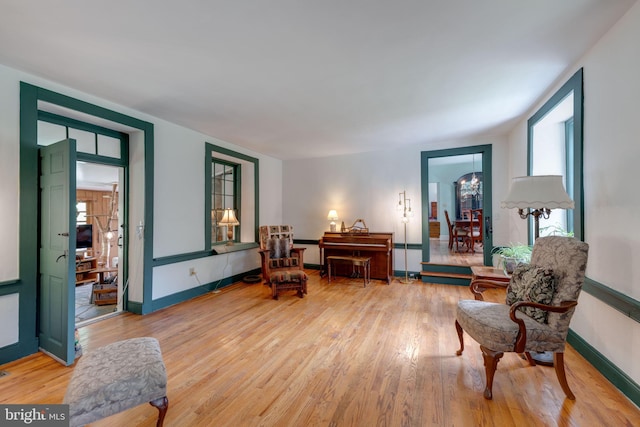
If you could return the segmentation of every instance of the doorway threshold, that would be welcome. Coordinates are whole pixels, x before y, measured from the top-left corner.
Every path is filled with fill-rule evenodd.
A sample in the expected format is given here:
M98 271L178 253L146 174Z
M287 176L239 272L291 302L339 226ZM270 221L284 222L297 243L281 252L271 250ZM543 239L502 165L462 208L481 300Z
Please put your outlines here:
M104 314L97 317L96 317L82 321L76 323L76 328L79 328L85 326L113 317L117 316L123 313L123 311L115 311L113 312Z

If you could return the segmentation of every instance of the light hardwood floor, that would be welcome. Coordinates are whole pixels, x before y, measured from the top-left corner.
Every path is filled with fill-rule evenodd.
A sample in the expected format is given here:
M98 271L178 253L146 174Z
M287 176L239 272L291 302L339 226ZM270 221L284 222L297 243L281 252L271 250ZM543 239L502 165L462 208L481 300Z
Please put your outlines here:
M455 243L452 250L449 250L448 245L448 241L432 238L429 240L430 248L430 262L436 264L446 264L459 266L476 265L483 265L483 259L482 246L477 245L475 252L468 252L462 246L460 251L455 251Z
M402 284L395 280L390 286L376 279L364 289L360 280L339 279L329 284L314 271L310 271L309 294L300 300L292 291L274 302L266 286L239 284L145 316L124 314L83 327L80 332L84 352L95 351L98 347L117 340L140 336L155 336L160 342L168 373L169 406L165 426L585 426L640 426L640 411L569 346L566 352L567 378L578 400L566 400L552 367L531 367L515 354L506 354L497 367L493 401L484 400L484 368L479 346L467 336L465 353L457 358L458 343L454 325L455 304L459 299L472 297L467 287L420 283ZM72 370L39 353L0 367L10 374L0 378L0 403L61 403ZM98 422L94 426L154 426L157 414L155 407L142 405ZM504 291L492 291L489 299L504 300Z

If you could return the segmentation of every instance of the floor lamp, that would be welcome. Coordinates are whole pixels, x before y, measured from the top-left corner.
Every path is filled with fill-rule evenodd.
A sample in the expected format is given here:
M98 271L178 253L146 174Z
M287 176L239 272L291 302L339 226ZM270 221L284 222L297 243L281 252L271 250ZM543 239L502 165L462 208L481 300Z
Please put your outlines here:
M408 267L407 256L408 250L407 237L407 225L410 219L413 215L413 211L411 209L410 199L406 199L406 191L402 191L404 192L399 193L399 200L398 204L397 209L402 212L401 220L403 224L404 232L404 255L405 273L405 277L403 283L409 283L408 272Z
M540 217L548 219L552 209L574 209L574 202L566 192L562 182L562 176L558 175L542 175L540 176L525 176L513 178L512 184L509 192L506 198L500 205L504 208L518 208L518 214L522 219L526 219L531 215L534 219L534 236L536 240L539 236L539 221ZM549 352L544 352L540 353L533 353L531 356L537 363L549 366L553 366L553 353Z
M539 218L548 219L552 209L574 209L574 203L565 190L562 181L562 176L558 175L542 175L540 176L525 176L513 178L511 187L506 199L500 204L504 208L518 208L519 215L522 219L526 219L531 215L534 219L534 235L536 240L539 236Z

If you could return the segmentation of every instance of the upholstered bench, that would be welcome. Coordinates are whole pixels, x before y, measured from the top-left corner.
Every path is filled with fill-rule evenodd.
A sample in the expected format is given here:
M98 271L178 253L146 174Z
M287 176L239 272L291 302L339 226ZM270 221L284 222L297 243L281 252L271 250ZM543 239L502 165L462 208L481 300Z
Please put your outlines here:
M161 427L168 408L168 401L166 394L167 376L158 341L150 337L140 337L113 343L86 354L78 361L67 389L63 402L69 405L70 427L81 426L123 411L146 402L160 410L156 426Z

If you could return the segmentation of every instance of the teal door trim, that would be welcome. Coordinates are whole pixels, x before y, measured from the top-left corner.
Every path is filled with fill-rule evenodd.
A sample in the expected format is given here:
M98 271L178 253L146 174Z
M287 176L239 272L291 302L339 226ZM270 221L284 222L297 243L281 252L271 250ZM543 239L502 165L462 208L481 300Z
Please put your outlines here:
M483 214L489 220L484 222L491 224L492 214L492 144L486 144L484 145L471 146L456 148L421 152L421 189L422 211L422 258L423 262L429 262L430 258L429 229L429 207L429 159L434 158L474 154L482 154L483 190ZM486 230L484 234L483 247L484 265L492 265L492 251L493 243L491 230ZM459 272L459 267L451 266L446 266L444 270L451 270L451 274Z
M42 101L101 118L142 131L144 142L144 177L145 183L144 206L144 246L142 259L143 277L143 303L137 305L136 312L145 314L152 311L153 215L154 187L154 127L152 123L129 116L83 101L20 81L20 185L19 208L20 221L19 226L19 276L16 291L19 295L19 320L18 342L0 349L0 364L37 352L38 347L37 330L37 282L38 230L34 225L38 223L38 155L37 136L38 102Z

